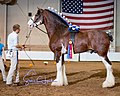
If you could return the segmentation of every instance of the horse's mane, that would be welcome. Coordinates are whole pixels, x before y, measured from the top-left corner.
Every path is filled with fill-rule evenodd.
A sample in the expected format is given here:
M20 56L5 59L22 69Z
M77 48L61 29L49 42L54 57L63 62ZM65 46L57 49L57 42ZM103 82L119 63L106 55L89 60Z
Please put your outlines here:
M59 18L59 22L60 21L64 24L66 25L64 26L69 26L69 24L65 21L67 20L64 20L61 16L54 12L50 10L46 9L44 10L46 10L55 16Z

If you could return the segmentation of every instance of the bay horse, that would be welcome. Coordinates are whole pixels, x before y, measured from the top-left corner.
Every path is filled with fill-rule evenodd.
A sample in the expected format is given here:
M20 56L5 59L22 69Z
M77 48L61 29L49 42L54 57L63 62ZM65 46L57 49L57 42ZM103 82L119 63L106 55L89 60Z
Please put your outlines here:
M59 86L68 85L68 82L65 70L65 65L63 61L64 61L64 54L66 54L68 46L68 45L70 38L70 33L68 30L69 25L68 24L61 16L52 11L48 9L44 9L38 8L37 12L28 22L28 26L31 28L35 27L39 25L44 24L47 31L47 32L49 39L49 46L52 52L55 54L56 58L56 62L57 72L56 78L52 84L50 85L55 86ZM104 64L107 71L107 75L105 80L102 85L103 88L108 87L113 87L115 84L115 79L113 75L112 69L112 65L109 59L108 58L107 54L109 49L110 43L110 41L112 41L111 36L106 33L107 32L103 32L100 30L90 30L84 31L80 30L79 32L75 34L74 39L74 53L80 53L85 52L89 50L91 50L96 53L100 56L102 61Z

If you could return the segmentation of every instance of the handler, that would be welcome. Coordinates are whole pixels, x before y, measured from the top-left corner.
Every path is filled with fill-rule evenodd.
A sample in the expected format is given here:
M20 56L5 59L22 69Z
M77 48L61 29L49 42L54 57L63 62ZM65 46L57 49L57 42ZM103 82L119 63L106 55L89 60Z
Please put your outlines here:
M4 82L6 82L6 76L5 69L3 61L4 58L4 62L6 62L6 58L4 48L4 46L1 42L1 37L0 39L0 69L2 73L2 77ZM3 58L2 59L2 57L3 57Z
M16 79L14 83L17 83L15 84L19 83L19 74L18 59L18 50L19 48L22 49L26 47L23 45L19 45L19 41L18 34L20 31L20 25L19 24L15 24L13 27L13 32L8 35L8 41L7 39L8 49L8 53L6 54L10 54L9 55L11 62L10 68L7 76L6 84L8 85L12 85L12 79L14 78L12 78L15 72Z

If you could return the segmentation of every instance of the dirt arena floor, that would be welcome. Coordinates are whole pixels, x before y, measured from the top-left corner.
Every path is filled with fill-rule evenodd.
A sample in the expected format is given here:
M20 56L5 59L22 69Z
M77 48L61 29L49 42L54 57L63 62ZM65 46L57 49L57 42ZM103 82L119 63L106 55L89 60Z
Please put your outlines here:
M56 73L56 66L54 63L54 61L48 61L48 65L45 65L43 62L45 61L34 61L35 65L36 66L32 66L31 63L31 61L21 61L19 62L20 68L20 80L21 83L18 87L15 83L11 86L6 86L6 84L2 82L1 73L0 74L0 96L120 96L120 62L113 62L113 67L114 73L116 80L116 85L112 88L102 88L102 84L105 79L106 75L106 71L104 65L101 63L103 62L65 62L66 64L67 77L68 77L69 84L68 86L54 87L49 84L51 84L50 82L55 79ZM7 60L6 65L9 66L9 61L8 62ZM27 83L28 79L31 83ZM24 82L26 82L25 84L24 86ZM38 79L39 77L39 80L35 80Z

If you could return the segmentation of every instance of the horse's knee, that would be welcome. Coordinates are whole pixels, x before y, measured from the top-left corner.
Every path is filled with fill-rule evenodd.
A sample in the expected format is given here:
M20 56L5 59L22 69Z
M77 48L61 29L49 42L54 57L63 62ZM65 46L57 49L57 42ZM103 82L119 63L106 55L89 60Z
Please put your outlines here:
M106 55L105 59L111 66L112 64Z
M55 57L56 63L59 63L60 57L60 52L55 52Z

